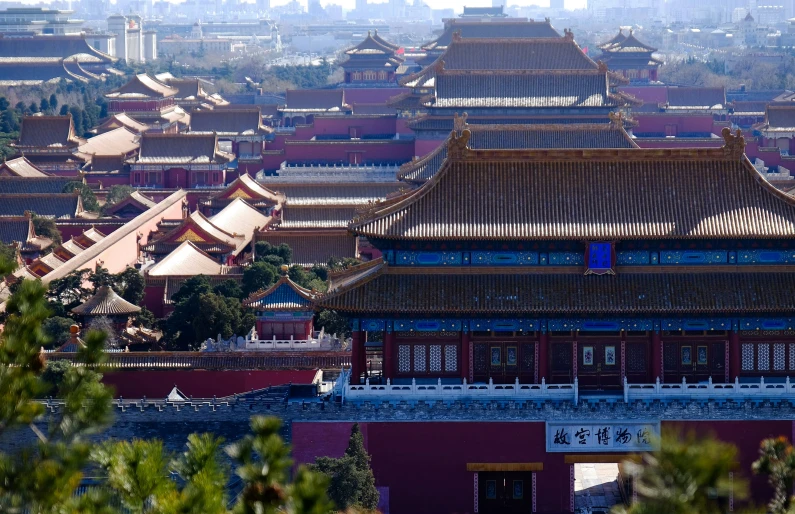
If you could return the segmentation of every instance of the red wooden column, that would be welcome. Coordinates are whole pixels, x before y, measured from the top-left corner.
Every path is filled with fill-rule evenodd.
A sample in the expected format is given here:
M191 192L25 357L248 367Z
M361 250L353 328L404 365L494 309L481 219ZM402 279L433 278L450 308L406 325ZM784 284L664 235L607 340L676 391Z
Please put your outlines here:
M549 336L547 332L543 332L539 335L538 346L538 360L537 365L538 375L537 379L539 383L544 379L549 379L548 366L548 358Z
M394 349L395 335L391 330L384 332L383 339L382 356L383 380L394 378L394 357L395 353Z
M355 329L352 333L351 364L351 384L359 384L361 375L364 371L365 360L364 337L364 332Z
M729 361L730 380L733 381L741 374L741 353L740 338L739 334L735 329L729 332L729 345L730 363Z
M653 383L658 377L662 383L663 379L662 344L660 331L652 331L651 342L651 360L652 374L651 379Z
M466 379L470 383L474 380L470 372L470 347L471 343L470 339L470 335L468 331L464 331L461 335L461 368L460 372L462 379Z

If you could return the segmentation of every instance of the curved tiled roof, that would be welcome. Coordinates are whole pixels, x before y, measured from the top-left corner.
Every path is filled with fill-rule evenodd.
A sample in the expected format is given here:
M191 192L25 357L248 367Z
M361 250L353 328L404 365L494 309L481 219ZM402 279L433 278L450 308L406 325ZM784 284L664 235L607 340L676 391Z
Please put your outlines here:
M485 23L454 19L449 21L443 33L438 38L422 47L426 50L440 50L450 45L453 40L454 33L459 33L462 38L545 38L560 37L559 33L553 28L548 20L543 22L527 21L514 21L504 20Z
M680 149L658 150L634 149L576 150L474 150L462 148L463 135L448 148L448 161L436 175L422 187L399 201L380 208L376 206L351 225L351 230L358 235L374 238L417 240L579 240L587 239L780 238L795 238L795 201L766 182L744 156L738 158L736 141L721 149ZM450 159L451 148L455 149L454 159Z
M140 312L141 308L125 300L121 297L109 286L101 286L92 297L80 305L72 309L72 313L85 316L105 316L128 315Z
M282 276L275 284L266 290L256 292L243 301L243 305L249 307L259 310L295 310L299 309L304 310L313 310L313 304L316 294L309 290L301 287L296 284L286 276Z
M48 177L53 175L39 169L23 156L0 163L0 177L9 176L28 178Z
M140 152L136 162L144 164L149 163L224 163L232 161L234 156L218 150L218 137L213 134L176 134L154 133L145 132L140 138Z
M109 98L146 98L150 97L161 98L166 98L175 96L179 90L168 85L145 73L133 76L126 84L106 95Z
M67 148L76 146L84 141L76 137L71 114L63 116L31 115L23 118L18 142L18 146L46 148Z
M476 149L506 149L597 148L638 148L637 144L633 141L622 127L609 124L576 124L574 125L470 125L470 147ZM447 156L447 143L443 142L440 146L422 159L402 165L398 177L403 180L421 183L431 178L441 167Z
M190 241L184 241L173 251L147 271L149 276L186 276L205 275L209 276L225 274L223 265L201 250L196 245Z
M268 131L261 123L261 117L259 108L247 108L212 110L194 110L191 114L190 132L214 132L220 134L249 135L256 135Z
M264 214L241 198L236 198L225 207L217 214L213 216L209 219L213 225L229 233L237 235L242 235L246 241L250 240L253 236L255 229L263 229L269 224L271 217Z

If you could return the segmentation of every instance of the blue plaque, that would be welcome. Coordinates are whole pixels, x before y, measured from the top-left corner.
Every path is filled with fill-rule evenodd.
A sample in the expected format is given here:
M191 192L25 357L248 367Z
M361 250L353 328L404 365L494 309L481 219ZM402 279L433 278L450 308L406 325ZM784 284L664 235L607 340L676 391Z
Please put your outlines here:
M586 270L585 274L614 274L615 255L613 243L609 242L590 242L586 244Z

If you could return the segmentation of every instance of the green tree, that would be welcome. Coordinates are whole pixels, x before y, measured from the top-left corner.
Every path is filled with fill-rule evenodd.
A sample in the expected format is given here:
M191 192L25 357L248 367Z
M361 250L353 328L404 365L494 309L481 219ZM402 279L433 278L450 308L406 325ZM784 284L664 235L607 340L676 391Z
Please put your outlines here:
M33 213L32 219L35 231L37 235L51 239L55 245L60 245L62 242L62 237L55 223L55 221L49 218L38 216Z
M328 482L324 476L303 466L299 467L295 474L295 480L291 485L286 482L293 461L289 458L290 449L278 434L281 423L279 419L256 416L251 419L252 434L246 436L240 441L228 447L226 451L236 465L236 473L244 483L243 489L239 495L233 510L233 514L275 514L283 511L307 514L326 514L331 511L333 506L324 492Z
M795 453L791 444L784 436L766 439L761 442L759 451L760 457L752 464L753 473L767 475L769 484L774 488L774 494L767 507L769 514L784 514L793 512L793 499L791 495L792 484L795 479Z
M63 317L67 317L71 310L89 298L94 292L90 289L83 286L87 283L91 274L90 270L83 269L73 271L59 279L53 280L49 283L46 295L50 308L54 315Z
M93 212L100 212L100 207L95 194L88 185L80 181L69 181L64 187L62 193L71 193L77 190L82 200L83 206L86 210Z
M34 101L35 102L31 102L29 108L28 107L29 112L33 114L38 113L40 112L39 105Z
M48 392L57 390L57 389L63 381L72 363L68 360L48 360L43 373L42 374L42 380L46 383Z
M115 205L129 197L134 191L132 187L128 185L114 185L109 188L108 192L106 197L105 208Z
M316 314L315 319L315 327L324 329L327 334L336 334L338 337L345 338L351 337L351 330L349 320L334 310L323 309Z
M50 95L49 100L49 107L54 111L58 106L58 101L57 97L54 93Z
M236 280L228 279L216 285L213 289L213 293L223 297L232 298L243 299L243 292L241 286Z
M42 98L40 102L40 111L44 113L48 112L50 110L50 106L49 102L46 98Z
M127 301L138 306L144 300L145 280L140 271L132 267L127 267L123 272L113 275L112 280L112 285L115 291L123 298Z
M256 243L255 247L257 259L268 262L277 266L283 264L290 264L292 261L292 250L285 242L275 246L265 241L261 241ZM274 256L278 258L278 262L267 258L270 256Z
M9 108L10 104L8 100L3 96L4 97L0 97L0 110L5 110Z
M737 447L712 438L697 439L693 434L683 437L676 433L663 433L659 452L644 454L642 463L638 464L630 462L625 463L625 469L634 479L633 483L638 495L638 502L627 508L620 506L613 509L613 514L722 514L728 510L729 496L733 494L734 500L743 500L747 495L747 483L737 476L731 483L728 473L737 471Z
M277 269L272 265L265 262L256 262L244 269L242 283L243 294L246 296L261 289L266 289L274 283L278 274Z
M16 262L16 250L13 246L0 243L0 260L5 260L9 262Z
M62 105L60 110L59 113L60 116L65 116L70 113L70 109L68 105L64 104L65 105Z
M370 457L365 448L363 438L358 423L355 423L352 428L348 446L344 455L340 458L321 457L317 459L313 469L329 477L329 485L328 492L329 496L340 510L346 510L353 507L373 510L377 508L379 500L379 494L375 486L375 480L370 465Z
M142 327L147 328L153 328L157 321L153 313L145 307L142 307L140 311L134 316L132 322L134 326Z
M49 340L50 343L56 346L65 342L70 338L70 327L75 323L73 319L60 316L52 316L43 321L42 327Z

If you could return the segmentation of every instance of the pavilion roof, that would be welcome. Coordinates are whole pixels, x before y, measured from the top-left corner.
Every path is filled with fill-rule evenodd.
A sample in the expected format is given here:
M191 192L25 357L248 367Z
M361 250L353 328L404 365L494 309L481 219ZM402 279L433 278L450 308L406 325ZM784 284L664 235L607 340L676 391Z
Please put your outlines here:
M472 149L543 149L564 148L568 149L603 148L637 148L637 145L620 124L616 123L596 124L546 125L466 125L471 133L469 144ZM398 176L403 180L421 183L431 178L441 167L447 157L448 143L442 143L438 148L423 158L402 165Z
M586 55L572 38L562 37L547 37L545 38L455 38L435 63L428 66L419 72L406 76L399 81L401 85L414 88L432 87L438 69L451 70L596 70L599 66Z
M98 127L98 132L102 132L119 128L120 127L125 127L139 134L147 130L149 126L134 119L125 113L119 113L113 115L110 117Z
M447 161L433 177L420 188L381 208L377 205L352 223L350 228L355 234L372 238L412 240L577 240L589 239L792 238L795 234L795 199L779 191L763 179L743 154L745 141L724 129L725 146L717 149L658 149L474 150L467 148L470 131L449 140Z
M621 41L611 44L602 45L600 48L606 53L650 53L658 50L639 41L630 30L630 34Z
M444 31L438 38L422 46L425 51L436 50L442 50L451 44L454 35L457 31L462 38L541 38L560 37L559 33L553 28L548 20L542 22L528 21L493 20L487 23L458 19L448 20Z
M76 147L85 141L76 136L71 114L63 116L35 115L23 117L19 138L16 147L47 148L61 148L65 150Z
M154 277L159 276L192 276L201 275L212 276L229 274L235 268L223 265L195 245L192 241L187 240L182 242L179 246L162 260L149 269L147 274Z
M185 134L179 133L171 134L146 132L141 136L139 157L133 162L144 164L151 163L186 164L211 164L226 163L233 160L234 156L218 149L218 137L214 134Z
M99 287L96 293L90 298L78 306L72 309L72 313L84 316L107 316L130 315L140 312L141 308L125 300L116 293L111 287L106 285Z
M71 182L77 181L74 177L48 176L24 177L20 176L4 177L0 176L0 194L59 194L64 193L64 188Z
M524 267L475 269L463 267L447 268L443 274L427 268L389 267L380 259L354 269L342 284L336 285L333 279L329 291L316 302L319 307L350 313L378 312L423 315L561 315L724 315L752 313L790 313L795 311L795 299L784 292L795 286L795 273L760 272L756 273L695 272L663 273L650 271L642 273L619 272L615 275L584 275L579 268L570 273L539 273L538 269ZM770 292L760 296L759 291Z
M623 34L623 29L620 28L618 33L612 38L604 43L600 44L598 48L603 49L619 44L625 40L627 36Z
M254 293L243 301L243 305L258 310L278 311L281 310L314 310L313 301L317 296L317 294L294 283L287 275L283 275L276 283L266 290L261 290Z
M117 99L169 98L177 95L178 89L170 86L145 73L135 75L126 84L107 94L106 98Z
M191 114L190 133L215 133L221 135L257 135L269 132L272 130L262 125L259 107L247 108L226 109L214 110L194 110Z
M344 51L348 55L386 55L390 56L394 54L397 49L395 45L385 44L385 41L381 38L376 39L377 33L375 38L369 30L367 36L362 42L361 42L351 49Z
M627 103L624 99L610 92L607 73L601 70L521 71L510 70L504 71L453 71L441 70L437 73L434 99L426 105L438 108L494 108L498 107L527 108L548 108L617 107Z
M34 165L27 159L23 156L0 163L0 177L19 177L26 178L47 177L52 176L51 174L41 170Z

